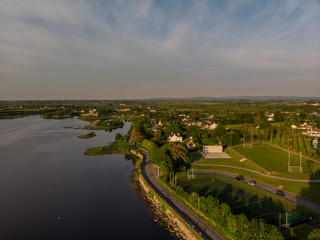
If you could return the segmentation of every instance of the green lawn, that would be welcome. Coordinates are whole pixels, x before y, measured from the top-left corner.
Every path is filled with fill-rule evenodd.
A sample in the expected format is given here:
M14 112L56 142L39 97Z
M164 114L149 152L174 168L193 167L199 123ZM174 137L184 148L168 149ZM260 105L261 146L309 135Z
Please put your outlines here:
M189 155L191 162L193 162L199 160L202 156L200 152L191 152Z
M320 164L307 159L302 157L302 163L303 173L299 172L299 168L292 168L292 173L288 172L288 152L273 146L265 144L260 145L255 145L251 148L236 147L233 149L265 168L270 171L274 171L279 172L272 175L291 178L304 179L316 179L320 178ZM291 166L299 166L299 156L291 153Z
M304 225L300 225L293 228L288 229L281 231L282 235L286 238L284 239L299 240L305 240L306 238L309 234L314 228L311 226L307 224L302 224Z
M301 152L303 155L308 156L316 160L320 160L320 154L315 150L310 147L311 141L314 139L310 137L299 137L293 138L295 139L290 138L290 144L288 144L288 142L286 138L284 137L280 137L282 138L274 138L272 141L273 144L281 146L285 148L289 148L288 147L293 151L297 153Z
M253 170L264 173L266 173L266 171L262 168L247 160L239 162L244 158L241 155L235 151L231 149L228 148L224 151L232 158L226 159L205 159L198 162L196 163L199 164L212 164L225 165L241 167Z
M211 195L216 198L221 202L225 202L230 206L233 213L236 214L244 213L249 219L261 216L267 214L265 220L270 223L277 225L279 220L279 215L273 213L281 213L283 214L287 211L291 212L295 210L297 206L274 195L263 191L259 189L223 176L215 175L196 174L194 179L189 179L185 173L180 173L178 176L178 185L185 189L188 193L196 192L201 196Z
M78 138L85 139L91 138L97 135L93 132L92 132L84 135L79 135Z
M243 170L236 169L225 167L215 167L205 166L193 165L192 168L197 169L203 169L221 171L233 173L245 176L246 177L251 178L275 187L279 187L279 185L280 185L284 186L284 190L292 193L314 202L315 203L320 204L320 183L305 183L288 181L270 178L253 173Z

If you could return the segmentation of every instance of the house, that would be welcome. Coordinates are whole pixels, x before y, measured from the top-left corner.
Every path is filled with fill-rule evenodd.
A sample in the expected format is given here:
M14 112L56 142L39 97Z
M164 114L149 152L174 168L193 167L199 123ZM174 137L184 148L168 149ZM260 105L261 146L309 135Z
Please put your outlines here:
M96 116L97 118L98 114L98 113L96 109L89 109L89 113L87 114L83 114L81 115L85 117L88 116Z
M297 129L297 126L293 124L291 126L292 129Z
M311 145L313 149L317 149L318 141L318 139L316 138L312 141Z
M187 148L190 149L197 147L196 146L196 144L192 141L194 140L190 139L187 144Z
M211 123L213 124L209 124L208 129L210 130L214 130L218 125L215 123Z
M304 135L314 137L320 137L320 129L316 128L305 128L307 129L302 129L302 135Z
M178 133L179 134L175 134L171 133L171 135L170 135L168 140L170 141L168 142L182 142L183 140L182 136Z
M274 121L274 113L268 113L266 114L267 120L268 121Z

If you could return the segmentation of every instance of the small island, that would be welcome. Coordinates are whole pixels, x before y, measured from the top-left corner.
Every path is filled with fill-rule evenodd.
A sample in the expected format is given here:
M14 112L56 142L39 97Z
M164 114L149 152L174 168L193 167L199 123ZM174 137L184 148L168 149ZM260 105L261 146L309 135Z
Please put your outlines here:
M101 130L110 131L114 130L118 128L122 128L124 126L124 122L122 120L118 120L116 119L114 120L100 120L93 126L85 126L84 129L93 130Z
M122 140L117 140L119 141L116 141L107 146L99 147L95 147L87 149L84 153L86 155L103 155L115 153L130 154L130 149L131 151L130 144Z
M88 139L96 136L97 135L93 132L90 132L90 133L83 135L79 135L78 138L84 139Z

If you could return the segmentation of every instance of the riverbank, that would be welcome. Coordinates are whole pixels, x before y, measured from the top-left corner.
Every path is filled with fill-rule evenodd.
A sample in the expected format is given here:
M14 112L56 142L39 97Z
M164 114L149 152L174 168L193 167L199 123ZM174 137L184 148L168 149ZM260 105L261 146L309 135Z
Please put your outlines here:
M142 155L133 150L132 153L133 154L140 158L136 163L136 168L135 172L133 176L133 181L136 189L142 198L148 206L150 211L155 218L156 223L157 222L174 236L178 239L187 239L185 240L193 239L197 240L202 239L177 213L157 194L153 190L147 183L143 177L140 170L140 166L142 161Z

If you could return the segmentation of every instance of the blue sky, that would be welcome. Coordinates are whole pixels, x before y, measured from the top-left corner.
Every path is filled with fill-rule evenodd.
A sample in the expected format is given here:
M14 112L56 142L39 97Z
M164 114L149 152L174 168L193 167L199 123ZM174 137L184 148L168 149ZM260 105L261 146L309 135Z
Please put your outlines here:
M320 96L320 2L316 0L272 0L262 1L258 0L174 1L151 1L57 0L0 0L0 99L124 99L158 97L223 96Z

